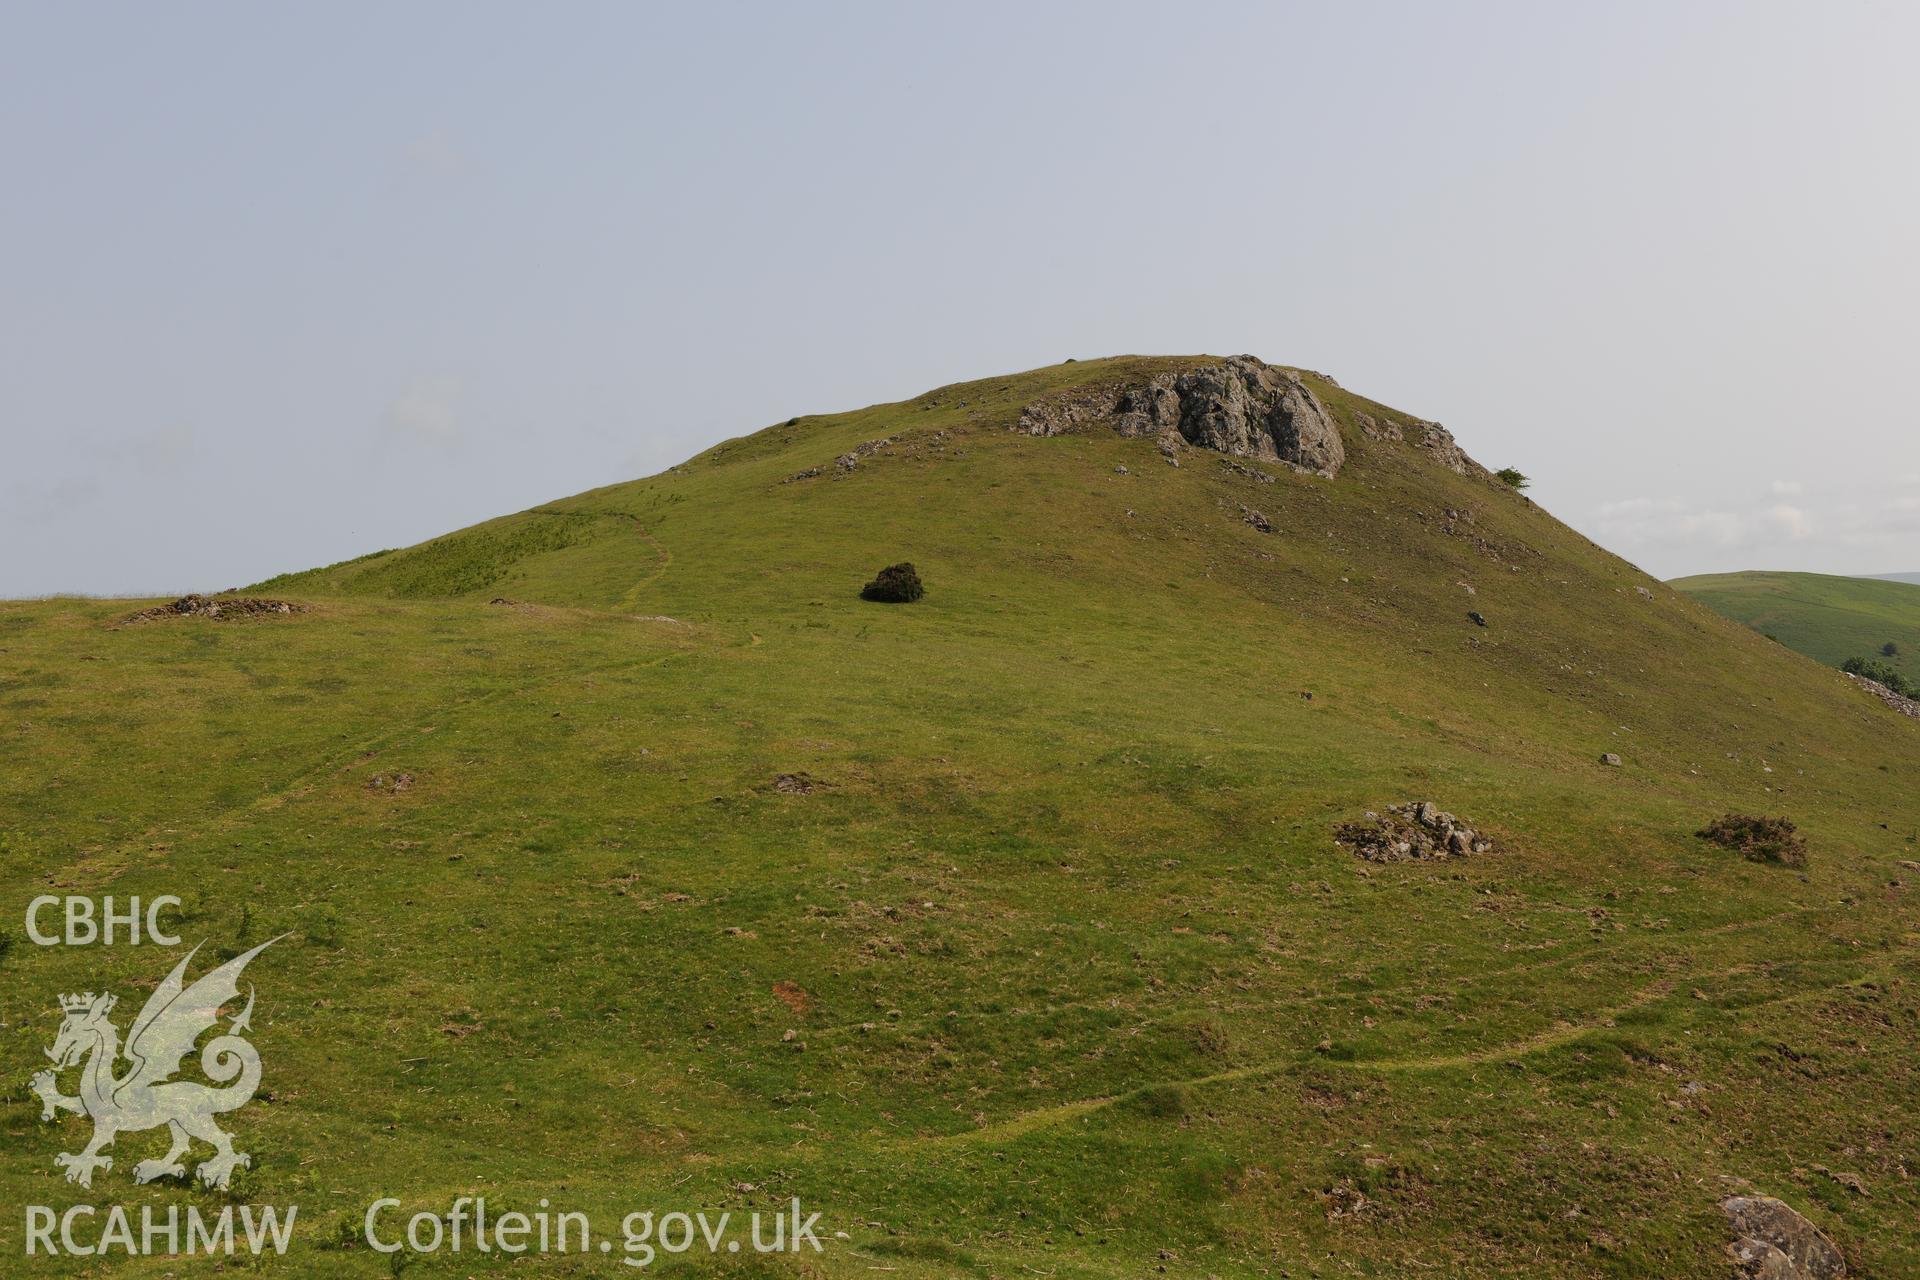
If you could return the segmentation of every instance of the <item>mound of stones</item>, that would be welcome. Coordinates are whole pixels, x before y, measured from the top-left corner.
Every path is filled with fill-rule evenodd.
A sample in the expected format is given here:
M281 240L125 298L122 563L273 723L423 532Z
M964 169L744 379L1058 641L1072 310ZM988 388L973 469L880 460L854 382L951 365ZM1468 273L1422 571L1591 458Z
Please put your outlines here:
M304 606L281 600L189 594L167 604L136 612L121 621L128 624L182 617L200 617L218 620L273 614L292 614L305 612Z
M1367 861L1382 862L1443 859L1490 852L1492 841L1429 800L1390 806L1384 814L1368 812L1362 821L1343 824L1336 829L1335 838L1343 846Z
M1033 402L1024 408L1016 429L1034 436L1052 436L1095 427L1132 437L1157 437L1166 453L1183 443L1232 456L1272 461L1331 477L1346 459L1341 433L1322 402L1297 374L1242 354L1218 364L1159 375L1140 383L1085 389Z

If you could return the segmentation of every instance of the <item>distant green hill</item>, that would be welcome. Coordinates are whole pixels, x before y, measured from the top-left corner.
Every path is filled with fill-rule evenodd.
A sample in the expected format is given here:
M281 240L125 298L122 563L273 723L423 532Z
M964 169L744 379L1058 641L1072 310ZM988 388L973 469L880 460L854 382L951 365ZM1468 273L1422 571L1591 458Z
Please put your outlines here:
M396 1196L410 1216L479 1192L499 1211L583 1210L609 1232L631 1211L818 1210L827 1251L786 1264L662 1259L661 1274L924 1280L949 1277L1671 1280L1729 1274L1720 1197L1740 1186L1787 1200L1844 1245L1857 1275L1920 1276L1920 799L1920 721L1634 569L1466 459L1440 428L1306 373L1286 394L1337 425L1344 461L1305 470L1115 428L1218 360L1091 359L949 387L903 402L783 421L670 468L441 537L259 585L305 612L122 622L136 603L65 599L0 604L0 1170L6 1205L178 1204L213 1194L131 1177L165 1135L124 1133L91 1190L64 1182L53 1160L86 1140L77 1116L46 1125L27 1085L61 1024L60 992L116 991L130 1017L176 957L159 949L26 946L20 922L34 894L181 896L184 937L214 957L289 933L250 967L264 1091L233 1123L253 1160L232 1196L300 1206L297 1252L263 1275L375 1280L404 1270L356 1242L369 1205ZM1362 861L1335 829L1422 799L1467 819L1495 847L1443 861ZM1810 843L1805 868L1759 864L1695 836L1727 811L1791 817ZM617 1258L436 1256L406 1277L626 1275ZM203 1273L159 1258L16 1263L21 1217L0 1219L0 1273L150 1279ZM926 582L918 604L867 603L861 585L903 560ZM1227 398L1192 405L1197 425L1232 419Z
M1920 678L1920 586L1896 581L1803 573L1755 571L1679 578L1669 584L1723 614L1825 664L1835 667L1855 656L1875 658L1914 678ZM1882 649L1889 643L1896 645L1897 656L1883 656Z

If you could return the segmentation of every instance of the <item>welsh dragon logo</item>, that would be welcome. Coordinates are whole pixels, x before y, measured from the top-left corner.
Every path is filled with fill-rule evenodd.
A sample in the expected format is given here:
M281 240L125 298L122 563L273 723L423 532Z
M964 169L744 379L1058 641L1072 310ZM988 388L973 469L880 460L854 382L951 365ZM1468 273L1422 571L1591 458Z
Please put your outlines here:
M226 1031L207 1042L199 1058L203 1073L219 1087L173 1079L201 1036L219 1022L222 1008L239 997L238 982L246 966L277 937L227 962L188 986L183 980L197 945L152 993L131 1026L123 1051L118 1030L109 1018L118 1001L114 995L87 993L60 997L64 1018L54 1045L45 1052L56 1067L36 1073L30 1084L43 1103L42 1120L51 1122L62 1111L88 1116L94 1123L93 1138L79 1154L61 1153L54 1160L69 1182L90 1188L95 1170L112 1170L112 1158L101 1154L121 1134L168 1126L172 1145L163 1158L143 1160L133 1168L136 1183L187 1175L183 1159L195 1139L214 1147L216 1155L198 1164L197 1177L209 1187L227 1188L234 1168L250 1166L250 1159L215 1122L215 1117L241 1109L253 1096L261 1079L260 1055L246 1038L255 1000L250 986L244 1008L232 1019ZM77 1097L59 1094L55 1074L84 1062ZM122 1073L115 1070L123 1055L129 1065Z

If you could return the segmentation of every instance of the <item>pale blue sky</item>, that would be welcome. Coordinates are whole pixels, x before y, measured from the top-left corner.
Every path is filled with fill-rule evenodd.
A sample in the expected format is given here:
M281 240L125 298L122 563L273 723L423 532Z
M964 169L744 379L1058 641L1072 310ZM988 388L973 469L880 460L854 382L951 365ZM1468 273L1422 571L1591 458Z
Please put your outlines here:
M585 488L656 471L715 441L789 416L903 397L951 381L1112 352L1240 352L1330 371L1353 389L1447 423L1482 462L1526 469L1549 510L1661 575L1749 566L1876 572L1920 569L1920 424L1908 376L1920 345L1919 6L1907 4L727 5L29 4L6 0L0 24L0 595L216 589L421 538Z

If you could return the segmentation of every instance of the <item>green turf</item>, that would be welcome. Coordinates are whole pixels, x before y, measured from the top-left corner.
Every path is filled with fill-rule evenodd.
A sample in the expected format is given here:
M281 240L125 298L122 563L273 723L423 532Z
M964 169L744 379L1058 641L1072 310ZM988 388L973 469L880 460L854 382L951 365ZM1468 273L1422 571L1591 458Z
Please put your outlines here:
M1739 621L1818 661L1835 667L1856 656L1883 662L1912 679L1920 679L1920 585L1878 580L1804 573L1754 572L1681 577L1670 584L1732 620ZM1898 651L1894 656L1882 655L1883 645L1893 643Z
M1351 461L1334 481L1283 472L1265 485L1196 450L1169 468L1147 440L1010 433L1020 405L1044 392L1161 366L1130 359L1069 364L766 429L651 478L593 491L431 542L260 585L313 608L295 617L113 625L137 603L63 600L0 605L0 799L12 931L32 892L183 894L190 938L226 949L292 931L255 963L263 1098L233 1119L255 1163L229 1195L301 1208L299 1245L267 1275L385 1276L387 1260L340 1242L378 1195L441 1211L459 1194L589 1211L598 1226L628 1208L770 1207L797 1195L845 1237L804 1263L661 1261L661 1274L1107 1276L1724 1276L1719 1198L1739 1178L1795 1204L1842 1242L1863 1275L1920 1274L1915 875L1920 724L1591 545L1503 484L1448 473L1413 443L1368 440L1349 415L1400 416L1317 381L1344 426ZM151 982L171 953L32 948L17 936L0 963L7 1092L0 1180L8 1204L224 1202L218 1194L128 1182L153 1135L125 1138L92 1193L61 1183L52 1154L78 1148L80 1120L43 1127L24 1085L59 1022L56 992ZM1366 865L1332 844L1333 825L1399 800L1431 797L1497 838L1497 852L1457 863ZM1813 850L1804 872L1742 861L1691 834L1725 810L1791 815ZM875 569L914 561L928 594L901 607L856 598ZM621 1275L602 1257L521 1260L512 1275ZM494 1275L498 1260L439 1256L406 1275ZM842 475L834 457L883 436L898 438ZM0 1219L0 1258L19 1259L19 1217ZM825 784L803 796L770 785L802 771ZM181 1269L155 1259L111 1270L155 1278ZM366 785L401 770L416 782L400 795Z

